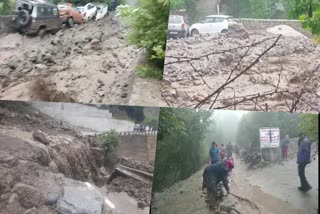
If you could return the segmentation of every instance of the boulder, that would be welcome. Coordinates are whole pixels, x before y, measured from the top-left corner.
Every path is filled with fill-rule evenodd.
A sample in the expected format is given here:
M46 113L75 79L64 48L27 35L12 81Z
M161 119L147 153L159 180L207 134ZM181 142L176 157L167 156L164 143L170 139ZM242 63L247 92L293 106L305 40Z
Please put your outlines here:
M68 185L64 186L63 191L63 196L59 198L57 205L57 212L61 214L98 214L103 214L104 204L104 199L103 195L89 185L85 185L80 183L77 185Z
M33 134L33 138L37 141L43 143L44 145L48 145L50 142L50 141L47 136L46 134L39 130L35 131Z
M50 205L49 206L56 204L58 200L59 196L59 194L57 193L49 192L46 197L46 205Z

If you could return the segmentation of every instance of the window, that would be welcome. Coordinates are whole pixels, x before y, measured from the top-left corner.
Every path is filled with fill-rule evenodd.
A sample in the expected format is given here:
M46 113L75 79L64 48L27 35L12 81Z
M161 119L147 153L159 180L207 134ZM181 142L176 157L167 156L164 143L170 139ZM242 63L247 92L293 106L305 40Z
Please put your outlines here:
M223 22L224 19L220 17L216 17L214 22Z
M170 16L169 19L169 23L175 24L179 24L182 23L182 18L179 16Z
M214 18L210 17L208 17L204 19L203 22L204 23L213 23L214 22Z
M88 9L92 9L93 7L90 3L88 6Z
M56 16L58 15L58 11L57 8L49 7L38 7L37 10L37 14L39 17L42 16Z
M53 8L53 14L54 16L58 16L58 9L57 8Z
M41 7L38 7L37 10L37 15L40 16L45 16L45 8Z

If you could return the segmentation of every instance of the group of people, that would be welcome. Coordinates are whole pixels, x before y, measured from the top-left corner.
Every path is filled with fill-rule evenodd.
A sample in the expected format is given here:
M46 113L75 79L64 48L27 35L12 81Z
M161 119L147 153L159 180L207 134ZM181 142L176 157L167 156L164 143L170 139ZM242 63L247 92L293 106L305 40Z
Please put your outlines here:
M227 194L229 194L228 176L231 171L234 167L234 164L232 156L233 151L233 147L231 143L228 144L226 148L225 148L224 144L221 144L220 148L214 141L209 151L209 165L205 169L203 173L203 177L202 192L206 189L210 198L214 200L217 195L219 182L223 182L224 187L227 191Z
M209 151L209 164L204 170L203 174L203 178L202 191L206 189L208 194L210 198L214 200L217 195L218 191L218 186L220 182L222 182L229 195L229 190L228 177L230 173L234 167L234 163L232 155L233 151L233 147L231 143L228 144L225 149L224 143L219 146L214 141ZM301 134L299 135L298 146L297 160L298 168L298 173L300 180L301 186L297 187L299 191L306 192L312 189L312 187L307 180L305 174L305 169L308 164L311 163L311 145L312 143L308 136ZM290 140L288 133L285 137L284 142L282 146L282 151L283 159L288 160L288 151Z

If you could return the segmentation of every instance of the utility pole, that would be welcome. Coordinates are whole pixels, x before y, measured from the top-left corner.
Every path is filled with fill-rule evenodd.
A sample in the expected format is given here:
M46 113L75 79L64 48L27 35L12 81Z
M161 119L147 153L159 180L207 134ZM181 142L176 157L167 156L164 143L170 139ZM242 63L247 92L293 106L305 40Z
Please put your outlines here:
M217 3L217 15L220 15L220 6L221 0L218 0Z

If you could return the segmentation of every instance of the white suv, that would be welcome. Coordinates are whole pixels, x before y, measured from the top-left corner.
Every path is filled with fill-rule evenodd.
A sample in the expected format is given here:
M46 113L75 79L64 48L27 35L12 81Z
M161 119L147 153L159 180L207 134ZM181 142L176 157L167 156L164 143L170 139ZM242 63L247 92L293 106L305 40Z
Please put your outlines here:
M211 16L206 16L200 23L196 23L191 26L189 31L192 36L197 34L216 33L223 33L228 32L228 26L231 24L236 23L233 19L233 17L232 16L220 15L209 15Z

